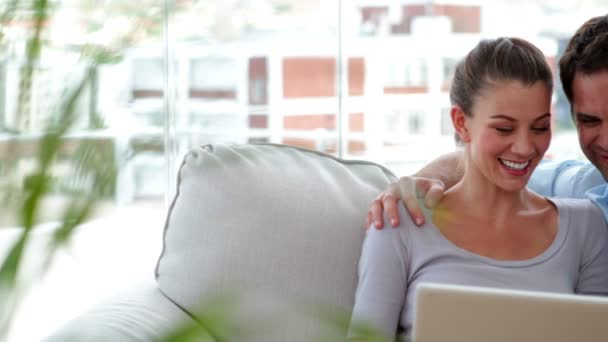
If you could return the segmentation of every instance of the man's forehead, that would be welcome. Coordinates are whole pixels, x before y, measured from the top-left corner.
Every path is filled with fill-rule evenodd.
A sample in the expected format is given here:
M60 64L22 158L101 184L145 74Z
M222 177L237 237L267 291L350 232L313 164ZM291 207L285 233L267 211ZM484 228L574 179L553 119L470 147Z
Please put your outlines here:
M604 69L595 73L587 74L577 73L573 81L573 105L576 107L590 107L600 111L608 111L608 69Z

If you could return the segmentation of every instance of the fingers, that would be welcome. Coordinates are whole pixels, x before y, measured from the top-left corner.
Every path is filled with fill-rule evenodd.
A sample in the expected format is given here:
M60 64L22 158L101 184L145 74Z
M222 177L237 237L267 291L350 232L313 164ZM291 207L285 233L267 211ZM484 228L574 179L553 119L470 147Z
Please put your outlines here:
M416 197L411 195L409 196L405 196L402 199L405 208L411 217L413 222L418 226L422 226L425 221L423 213L418 201Z
M383 198L383 202L384 210L390 223L391 227L397 227L399 224L399 217L397 204L398 202L398 198L391 194L385 194Z
M440 181L435 180L430 186L427 193L424 197L424 203L427 208L434 208L443 196L445 191L445 185Z
M369 227L373 225L376 229L382 229L384 225L384 213L392 227L398 227L400 220L399 216L398 203L400 198L403 202L404 206L413 221L417 226L421 226L425 223L425 219L420 199L424 199L424 205L429 208L433 208L443 196L445 187L441 181L432 179L405 176L400 178L398 182L391 183L386 191L375 198L372 203L366 218L366 226Z
M405 208L411 217L413 222L420 227L424 222L424 216L418 202L418 189L420 178L404 176L400 178L398 182L398 188L397 192L392 192L396 194L395 204L400 197ZM398 211L395 207L395 215L398 225Z
M382 200L383 194L380 194L372 203L370 210L368 212L369 222L368 226L370 226L372 223L376 229L382 229L384 225L383 218L383 204Z

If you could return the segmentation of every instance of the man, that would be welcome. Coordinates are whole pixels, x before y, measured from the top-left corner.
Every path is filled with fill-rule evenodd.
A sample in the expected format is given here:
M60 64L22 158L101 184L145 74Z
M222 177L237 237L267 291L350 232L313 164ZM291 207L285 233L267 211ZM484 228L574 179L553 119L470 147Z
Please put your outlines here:
M540 164L534 172L528 185L533 190L544 196L557 197L588 198L601 208L608 221L608 131L608 14L590 19L581 26L570 40L564 53L559 62L560 77L564 91L569 101L581 148L591 163L576 161L550 162L546 161ZM463 177L462 152L455 152L436 159L412 176L403 177L397 182L392 184L386 192L378 196L373 202L367 217L368 227L373 223L376 228L380 229L384 226L383 210L393 227L399 224L397 204L400 197L416 224L420 226L425 222L417 197L423 197L425 206L432 208L443 195L443 191L455 184Z

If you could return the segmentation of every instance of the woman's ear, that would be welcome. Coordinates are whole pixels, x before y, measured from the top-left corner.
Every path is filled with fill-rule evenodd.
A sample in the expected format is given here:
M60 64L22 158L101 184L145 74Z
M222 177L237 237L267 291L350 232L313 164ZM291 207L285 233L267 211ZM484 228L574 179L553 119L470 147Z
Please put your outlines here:
M450 112L451 117L456 133L462 142L466 143L470 142L470 136L466 124L467 120L467 116L463 109L458 105L452 105Z

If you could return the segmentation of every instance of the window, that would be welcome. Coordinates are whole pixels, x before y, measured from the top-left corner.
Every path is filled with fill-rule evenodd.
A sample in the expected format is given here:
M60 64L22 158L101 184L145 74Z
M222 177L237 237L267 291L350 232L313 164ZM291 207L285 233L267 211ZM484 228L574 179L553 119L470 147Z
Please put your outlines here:
M389 62L386 69L385 84L388 87L423 87L427 85L427 64L425 60L421 59L394 59Z
M136 222L121 236L136 242L155 237L147 246L158 242L163 213L174 194L177 168L187 151L199 144L263 142L282 143L316 149L344 158L368 159L386 165L399 176L413 171L434 157L454 148L447 90L456 64L481 38L514 35L534 41L555 68L566 40L584 17L608 12L607 1L536 1L497 0L492 2L453 0L444 2L428 1L358 0L346 1L260 0L236 1L212 0L179 0L104 1L77 0L71 1L24 1L3 22L0 33L3 58L0 64L0 195L21 194L36 164L36 149L68 95L80 89L72 104L76 115L54 164L50 178L61 180L52 188L39 222L48 223L58 220L62 211L56 208L71 197L70 187L81 169L77 156L84 148L97 167L111 170L112 178L100 191L100 212L88 222L111 230L116 221ZM62 308L66 311L48 310L30 304L23 308L23 319L16 319L13 340L41 340L46 331L29 328L52 318L58 325L79 310L77 295L70 307L61 301L89 285L75 278L73 284L62 284L63 293L46 296L48 308ZM552 156L583 157L577 148L568 105L556 79L556 143L552 145ZM31 4L50 3L48 20L40 25L43 35L35 37ZM15 227L21 223L14 208L1 207L0 227ZM110 288L128 280L99 273L98 283ZM149 219L151 234L130 234L142 226L138 219ZM522 13L534 13L535 21L512 23ZM28 56L27 45L41 47L40 55ZM97 173L81 183L103 184ZM125 271L124 265L115 262L116 271ZM104 295L102 287L92 289ZM150 250L152 260L158 251Z
M451 81L455 71L457 65L460 60L460 59L449 57L447 57L443 59L443 65L442 76L443 84L446 89Z
M266 105L268 101L268 70L267 59L264 57L253 57L249 59L249 69L248 73L249 87L249 104L254 105Z
M132 96L135 99L150 98L159 98L163 96L163 85L164 64L163 58L151 57L149 58L134 58L132 64Z
M442 108L441 111L441 135L448 136L453 136L455 132L455 130L451 119L450 108Z
M213 99L236 99L236 93L239 69L235 60L230 58L220 57L202 57L200 58L193 58L190 62L190 73L189 77L190 83L190 95L192 98Z
M414 135L423 133L424 123L423 117L424 113L425 112L418 111L415 111L408 113L408 133Z

